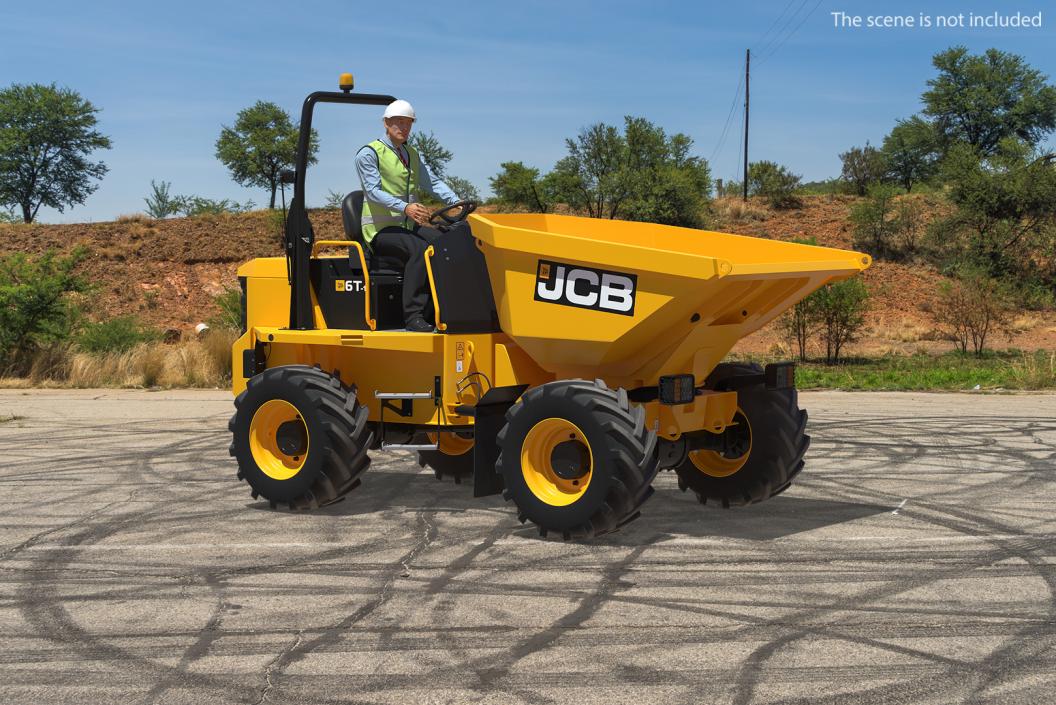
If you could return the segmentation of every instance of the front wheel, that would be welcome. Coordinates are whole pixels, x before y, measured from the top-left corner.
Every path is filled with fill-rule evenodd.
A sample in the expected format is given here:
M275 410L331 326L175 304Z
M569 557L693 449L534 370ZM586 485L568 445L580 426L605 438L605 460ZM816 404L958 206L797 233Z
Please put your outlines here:
M576 380L547 383L530 390L507 413L507 423L497 437L500 453L496 469L502 476L506 487L503 496L517 506L520 521L532 521L544 537L549 532L557 532L565 538L588 538L610 532L636 517L642 504L652 493L651 483L658 469L657 436L645 427L645 410L630 405L625 390L609 390L600 380L593 383Z
M738 411L734 418L737 441L726 453L708 450L691 451L684 462L676 468L680 490L693 490L702 504L709 500L719 503L724 507L739 506L760 502L783 492L804 466L803 459L811 439L805 432L807 412L799 408L796 389L767 389L762 383L741 388L738 392Z

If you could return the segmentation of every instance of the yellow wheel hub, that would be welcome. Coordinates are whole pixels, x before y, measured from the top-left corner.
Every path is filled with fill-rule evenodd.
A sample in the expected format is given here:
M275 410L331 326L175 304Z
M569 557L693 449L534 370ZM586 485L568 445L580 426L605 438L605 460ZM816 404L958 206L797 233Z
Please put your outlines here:
M528 487L537 498L552 506L566 506L575 502L587 491L592 475L593 458L591 449L584 434L576 425L565 419L553 417L538 422L530 429L523 442L520 457L522 474Z
M744 414L739 409L734 418L735 424L744 424L748 432L748 447L742 455L731 459L716 451L708 450L695 450L688 453L689 459L697 469L708 476L720 478L731 476L743 468L751 453L751 428Z
M450 456L458 456L463 455L472 450L474 443L473 438L465 438L455 433L439 433L439 451ZM430 442L437 443L437 433L427 433Z
M308 451L308 431L303 419L295 406L285 400L273 399L266 402L257 409L250 423L249 436L249 444L252 455L257 465L268 477L278 480L286 480L295 476L304 466ZM288 446L286 452L280 445L280 427L289 423L296 424L292 427L286 426L284 430L285 434L303 432L303 452L297 450L291 452Z

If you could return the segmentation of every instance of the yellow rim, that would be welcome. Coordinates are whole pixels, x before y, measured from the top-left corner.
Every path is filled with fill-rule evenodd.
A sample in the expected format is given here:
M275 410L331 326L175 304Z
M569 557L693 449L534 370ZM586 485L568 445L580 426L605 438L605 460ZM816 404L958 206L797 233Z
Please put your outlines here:
M752 441L752 434L751 427L745 415L738 409L733 421L738 424L744 424L748 427L749 440L748 449L741 456L734 458L728 458L716 451L706 450L689 451L688 456L693 465L700 471L708 476L720 478L730 476L741 470L751 455Z
M587 491L592 475L593 455L586 437L576 425L564 419L551 417L538 422L530 429L523 442L520 458L523 477L528 487L538 499L552 506L566 506L575 502ZM552 465L552 456L558 445L572 441L587 449L587 467L581 477L567 478L559 476Z
M304 466L308 451L307 445L303 455L287 455L279 448L277 435L281 425L289 421L299 422L304 429L305 438L308 439L308 431L303 419L295 406L284 400L273 399L266 402L258 408L250 422L249 439L250 450L257 465L268 477L278 480L287 480L296 475Z
M440 433L439 451L450 456L458 456L466 454L473 448L474 442L472 438L465 438L455 433ZM437 432L427 434L431 443L437 443Z

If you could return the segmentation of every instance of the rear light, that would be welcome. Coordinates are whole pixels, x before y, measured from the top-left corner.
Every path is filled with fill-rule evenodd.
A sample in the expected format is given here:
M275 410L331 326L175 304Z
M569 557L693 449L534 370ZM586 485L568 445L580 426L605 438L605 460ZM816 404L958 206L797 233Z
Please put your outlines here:
M673 405L691 403L695 397L695 383L694 376L689 374L661 376L659 382L659 399L662 404Z

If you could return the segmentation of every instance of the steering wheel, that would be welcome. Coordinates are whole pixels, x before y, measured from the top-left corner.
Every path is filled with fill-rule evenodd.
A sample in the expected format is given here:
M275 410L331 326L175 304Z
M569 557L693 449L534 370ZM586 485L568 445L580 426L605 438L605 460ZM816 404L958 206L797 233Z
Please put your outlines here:
M477 203L470 200L462 200L455 203L439 208L430 214L428 221L431 225L452 226L463 221L477 208ZM461 212L456 216L450 216L447 212L460 207L462 208Z

